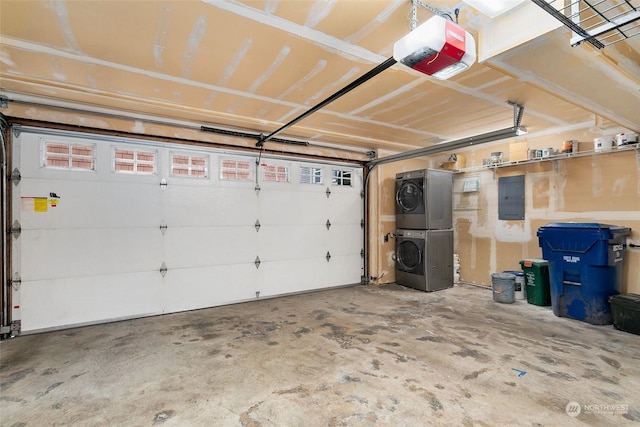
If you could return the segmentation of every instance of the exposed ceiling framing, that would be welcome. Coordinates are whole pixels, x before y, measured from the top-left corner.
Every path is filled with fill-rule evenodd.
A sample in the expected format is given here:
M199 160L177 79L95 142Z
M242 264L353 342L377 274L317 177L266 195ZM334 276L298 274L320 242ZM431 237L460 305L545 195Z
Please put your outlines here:
M10 102L1 112L7 116L109 129L116 126L114 117L132 118L128 131L135 133L164 132L167 136L216 141L229 137L199 130L203 126L266 136L391 57L393 43L410 31L411 7L410 0L372 0L367 2L348 0L230 0L122 2L101 0L88 2L58 0L42 1L0 0L0 91ZM511 100L527 108L521 124L532 134L553 134L555 129L591 129L598 121L640 132L640 37L625 39L600 51L586 44L572 49L569 43L572 33L562 26L513 43L520 30L498 40L509 47L486 56L467 71L443 82L398 65L394 65L331 104L294 124L280 134L282 138L362 151L405 152L506 128L512 124ZM489 36L510 23L519 28L549 16L532 2L492 20L458 0L432 0L428 3L444 12L460 8L459 24L475 36L480 53L495 45ZM183 126L172 131L152 129L153 122L186 123L194 130L187 134ZM422 7L417 17L420 24L433 15ZM78 115L77 110L94 111L104 115L91 118ZM519 13L534 18L519 18Z

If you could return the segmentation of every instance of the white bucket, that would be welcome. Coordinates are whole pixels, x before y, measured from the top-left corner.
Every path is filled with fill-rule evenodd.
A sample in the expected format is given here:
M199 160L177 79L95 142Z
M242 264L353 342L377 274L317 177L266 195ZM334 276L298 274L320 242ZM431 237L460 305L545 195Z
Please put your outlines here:
M638 135L636 133L632 132L627 132L629 133L621 133L616 135L616 146L620 146L630 144L637 142Z
M526 297L526 290L524 274L522 273L518 273L517 275L516 273L515 286L515 299L518 300L524 300Z
M607 137L599 137L594 139L594 151L597 152L611 151L613 141L611 137Z

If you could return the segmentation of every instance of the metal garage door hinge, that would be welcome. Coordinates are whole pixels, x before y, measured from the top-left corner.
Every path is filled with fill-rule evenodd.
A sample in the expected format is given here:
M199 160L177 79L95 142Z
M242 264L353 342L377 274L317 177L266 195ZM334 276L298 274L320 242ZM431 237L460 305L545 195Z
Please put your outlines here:
M365 254L365 250L363 249L362 248L360 254L362 259L363 257L364 259Z
M331 223L329 219L327 219L326 223L326 227L328 231L330 229L332 224Z
M254 226L256 230L256 232L259 232L261 225L258 219L255 223Z
M164 223L159 226L159 227L162 234L163 235L165 235L166 232L168 227L166 223L165 225Z
M166 190L168 183L167 185L167 180L164 178L162 178L160 182L160 186L162 191Z
M15 138L17 138L19 137L22 130L21 129L21 125L19 124L13 124L12 127L12 131Z
M331 191L329 187L328 186L325 193L327 198L329 198L331 194Z
M10 180L17 186L21 180L21 176L20 172L18 168L14 168L10 176Z
M9 232L17 239L20 236L21 232L21 225L18 220L15 220L10 229L9 228Z
M328 251L326 255L326 259L328 263L329 262L331 258L331 255L329 251Z
M159 271L163 278L166 274L168 270L168 269L165 263L163 262L161 266Z
M254 262L255 265L257 269L258 269L261 263L259 256L256 256L256 258Z
M257 183L255 187L254 188L254 189L256 193L256 195L259 195L261 189L259 185Z
M360 225L362 226L360 227L364 229L365 225L365 223L364 219L362 219Z
M16 291L18 291L20 287L21 283L21 277L17 274L18 273L14 274L13 278L9 280L9 285Z

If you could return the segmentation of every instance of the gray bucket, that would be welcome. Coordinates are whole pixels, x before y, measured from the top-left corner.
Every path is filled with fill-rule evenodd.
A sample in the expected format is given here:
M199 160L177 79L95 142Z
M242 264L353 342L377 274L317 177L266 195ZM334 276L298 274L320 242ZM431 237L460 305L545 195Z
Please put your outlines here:
M515 303L515 285L516 275L509 273L493 273L492 278L493 299L495 302L506 303Z

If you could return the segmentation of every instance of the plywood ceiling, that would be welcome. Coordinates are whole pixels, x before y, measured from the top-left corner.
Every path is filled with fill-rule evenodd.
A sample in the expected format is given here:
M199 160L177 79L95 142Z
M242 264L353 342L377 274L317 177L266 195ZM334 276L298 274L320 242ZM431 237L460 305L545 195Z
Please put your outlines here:
M203 125L269 133L392 56L392 44L409 31L408 13L412 4L407 0L305 0L101 1L0 1L0 91L9 98L23 98L90 109L100 108L161 119L177 119ZM569 47L569 32L561 28L480 63L449 81L437 81L397 64L345 96L287 130L279 136L344 145L357 149L405 151L440 142L513 126L513 112L508 100L525 105L523 124L533 133L585 125L602 117L629 129L640 130L640 49L636 40L624 41L600 52L589 46ZM432 1L428 4L447 10L461 8L460 23L477 37L478 22L485 18L472 8L458 1ZM433 15L422 8L418 13L421 22Z

